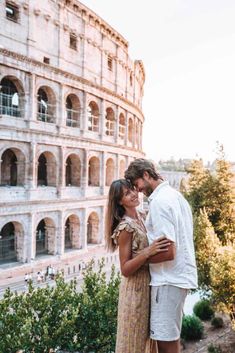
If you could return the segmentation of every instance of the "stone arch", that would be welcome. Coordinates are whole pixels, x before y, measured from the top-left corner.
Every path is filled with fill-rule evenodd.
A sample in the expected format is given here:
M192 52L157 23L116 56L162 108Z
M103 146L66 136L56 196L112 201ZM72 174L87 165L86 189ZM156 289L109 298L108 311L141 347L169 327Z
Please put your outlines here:
M125 121L125 117L123 113L122 112L119 116L119 138L123 140L124 140L125 136L126 125Z
M66 99L66 126L73 127L80 127L80 117L81 107L79 98L74 94L69 94Z
M96 212L92 212L89 216L88 218L87 225L87 244L98 244L99 242L99 218L97 213Z
M37 94L37 120L50 123L55 123L56 109L56 97L53 90L50 87L46 86L42 86L38 89Z
M8 115L16 117L20 117L23 116L24 111L25 99L24 101L25 95L25 94L22 83L19 80L19 79L14 76L6 76L1 79L0 84L0 115Z
M91 157L89 161L88 172L88 185L91 186L100 186L100 163L99 158L94 156L95 157Z
M40 186L56 186L56 161L55 156L50 152L46 151L42 153L41 153L39 157L38 156L37 176L37 185Z
M65 223L64 230L64 248L67 249L79 249L81 248L80 229L80 223L79 219L77 215L71 214L67 219Z
M109 158L106 162L106 177L105 181L106 180L105 184L106 186L110 186L115 177L115 164L112 158Z
M36 257L45 254L55 254L55 250L56 230L54 221L50 218L46 217L39 222L36 229Z
M106 130L105 132L107 136L114 136L115 130L115 115L113 109L110 107L109 106L106 110L106 114L105 119L106 119L105 124Z
M124 160L122 160L120 161L119 170L119 176L120 178L124 178L124 176L126 168L126 164Z
M22 224L18 222L12 221L14 222L9 222L5 224L2 228L0 232L0 264L2 263L6 263L16 261L23 261L24 236L24 232Z
M66 186L75 186L79 187L81 184L81 164L79 156L73 153L68 156L66 160L66 174L65 176Z
M88 106L88 112L87 110L88 118L88 130L90 131L99 132L99 108L96 102L92 101L91 101Z
M21 186L25 184L25 156L21 150L16 148L8 148L2 153L1 160L1 185L17 186Z
M132 143L133 143L134 135L134 131L133 120L130 118L129 117L128 124L128 141Z

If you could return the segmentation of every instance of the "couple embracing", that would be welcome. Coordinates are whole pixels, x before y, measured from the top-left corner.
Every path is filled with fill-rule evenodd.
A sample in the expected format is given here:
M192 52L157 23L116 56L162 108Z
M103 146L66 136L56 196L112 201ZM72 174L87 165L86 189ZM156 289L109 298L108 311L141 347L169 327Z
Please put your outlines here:
M120 266L123 277L121 282L119 294L117 339L115 353L180 353L180 334L182 321L184 301L189 290L197 287L197 276L193 240L193 226L190 206L181 193L172 188L157 172L154 165L151 161L140 158L132 162L125 173L125 178L114 181L110 187L107 212L106 239L107 247L113 251L119 248ZM138 192L142 192L148 197L149 209L146 219L142 213L136 209L139 205Z

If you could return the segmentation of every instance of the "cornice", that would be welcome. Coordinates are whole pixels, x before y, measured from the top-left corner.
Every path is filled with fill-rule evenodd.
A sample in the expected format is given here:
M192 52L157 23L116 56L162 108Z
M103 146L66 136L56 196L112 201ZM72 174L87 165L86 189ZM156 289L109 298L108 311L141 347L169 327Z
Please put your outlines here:
M120 95L108 89L93 82L76 75L58 68L54 66L47 64L45 64L37 60L9 50L8 49L0 48L0 53L4 56L12 58L17 60L18 61L26 63L32 65L36 67L40 67L48 70L48 69L53 73L73 80L79 82L92 88L98 89L100 91L118 99L128 105L131 106L139 112L144 120L144 116L142 111L137 105ZM24 70L26 69L22 68L23 71L30 71L28 70Z

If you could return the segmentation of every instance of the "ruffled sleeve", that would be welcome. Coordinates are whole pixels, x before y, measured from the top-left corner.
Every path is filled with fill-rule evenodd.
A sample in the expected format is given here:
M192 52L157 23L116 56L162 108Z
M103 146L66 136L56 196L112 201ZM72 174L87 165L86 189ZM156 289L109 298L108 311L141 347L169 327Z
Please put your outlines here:
M126 220L121 221L117 227L116 228L112 236L113 240L116 245L118 245L118 239L121 232L121 231L125 230L130 233L132 233L132 249L133 251L137 250L139 246L138 235L138 230L134 222L129 221L125 219Z

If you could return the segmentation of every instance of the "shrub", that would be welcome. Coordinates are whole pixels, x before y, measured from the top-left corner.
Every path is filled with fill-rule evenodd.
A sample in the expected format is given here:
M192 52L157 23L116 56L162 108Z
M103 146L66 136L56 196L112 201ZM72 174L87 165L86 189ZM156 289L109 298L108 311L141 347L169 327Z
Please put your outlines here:
M77 292L77 282L74 280L67 284L61 276L56 279L56 285L52 287L40 288L35 288L30 284L28 292L19 294L11 292L9 288L5 293L4 297L0 302L0 353L14 353L21 350L26 353L32 352L37 353L42 353L54 351L60 349L71 352L77 351L85 353L89 352L98 353L108 353L114 351L115 343L118 294L118 289L120 281L120 276L115 274L114 267L108 282L104 270L104 262L101 262L98 272L93 272L93 263L90 264L84 274L84 282L82 292Z
M181 334L181 338L185 340L192 340L201 339L203 335L204 328L202 323L200 319L197 316L193 315L187 315L183 317L182 327Z
M220 347L221 346L215 346L212 344L211 343L208 347L208 353L222 353L222 351Z
M224 325L223 319L220 317L214 317L213 319L212 317L211 324L214 328L222 328Z
M194 305L193 310L194 314L202 320L210 320L214 315L214 311L210 303L210 301L203 299L205 300L201 300Z

